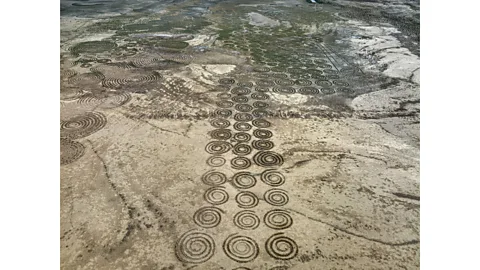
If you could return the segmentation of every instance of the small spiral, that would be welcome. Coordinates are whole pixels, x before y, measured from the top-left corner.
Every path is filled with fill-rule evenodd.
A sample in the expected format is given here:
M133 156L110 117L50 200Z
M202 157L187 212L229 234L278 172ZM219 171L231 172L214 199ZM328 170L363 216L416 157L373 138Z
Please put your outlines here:
M257 215L256 216L254 211L248 210L243 210L239 212L234 216L234 218L233 223L238 227L241 229L246 230L253 230L257 228L260 224L260 220L258 216Z
M223 166L226 162L226 161L223 157L217 156L212 156L208 158L206 162L208 166L217 167Z
M199 226L205 228L212 228L217 226L220 224L222 216L220 215L224 212L220 209L215 207L202 207L196 211L193 217L195 223Z
M81 158L84 154L85 150L85 146L82 144L78 142L65 138L61 138L60 141L60 165L66 165L72 163L77 160Z
M283 185L285 182L285 177L279 172L275 170L271 169L267 170L265 170L261 175L261 180L266 184L271 186L276 187Z
M295 94L296 92L295 88L291 87L273 87L272 90L274 93L287 94Z
M319 80L315 81L315 84L319 86L325 87L329 87L333 85L332 84L330 81L326 80Z
M278 209L274 209L267 212L264 217L264 222L269 228L277 230L283 230L288 228L292 226L293 222L293 220L289 213L287 211Z
M236 87L231 90L232 95L233 94L238 95L247 95L251 93L251 90L249 88L243 87Z
M271 189L264 193L264 200L268 203L274 206L282 206L288 203L289 199L289 198L286 191L281 189L278 189L274 188L276 189Z
M320 92L317 88L313 87L303 87L298 90L299 93L305 95L315 95L320 93Z
M227 99L231 98L232 95L229 93L221 93L217 94L217 97L221 99Z
M253 85L253 83L251 82L238 82L237 85L241 87L252 87Z
M241 170L249 168L251 165L251 160L245 157L236 157L231 160L231 165L233 169Z
M341 87L346 87L350 85L346 82L340 81L335 81L334 79L333 84Z
M308 86L312 85L312 82L310 80L298 79L295 82L295 84L302 86Z
M253 107L260 109L263 109L269 107L269 104L268 104L264 102L259 101L255 101L253 104Z
M250 141L251 137L251 135L247 133L243 132L238 132L233 135L233 139L238 142L246 142Z
M176 243L175 248L175 253L177 258L181 261L187 263L202 263L207 261L214 255L215 251L215 243L212 237L204 233L193 231L189 231L184 233Z
M207 185L214 186L218 186L224 184L227 180L227 178L225 174L217 171L209 171L202 176L202 182Z
M224 242L223 245L223 249L226 255L231 259L239 263L246 263L254 260L258 256L259 252L259 246L252 238L235 234L231 234Z
M266 67L255 67L253 70L253 71L258 72L269 72L270 70L270 68Z
M262 119L256 119L252 121L252 123L255 127L262 128L267 128L271 126L271 123L269 121Z
M258 138L261 139L267 139L272 137L273 135L274 134L270 131L265 129L256 129L253 131L253 135Z
M224 190L224 187L213 187L208 189L207 189L204 194L204 200L209 203L213 205L220 205L225 203L228 201L229 197L228 193Z
M277 233L268 238L265 245L265 248L267 252L272 258L282 260L289 260L294 258L298 253L298 246L294 240L284 235L284 233Z
M229 85L219 85L215 86L215 91L217 91L226 92L230 90L231 86Z
M288 75L283 73L271 73L270 76L274 78L276 78L287 79L288 77Z
M322 87L321 92L326 95L333 94L335 93L334 89L330 88L323 88Z
M240 143L238 144L237 144L233 147L233 151L232 152L236 155L243 156L247 155L251 153L252 149L249 145Z
M221 129L226 128L230 126L230 122L228 120L222 119L214 119L210 121L210 123L212 126L212 127Z
M235 198L239 208L252 208L258 205L259 200L257 196L253 193L249 191L242 191L237 194Z
M216 102L216 105L221 108L229 108L233 106L235 104L232 102L227 100L224 100Z
M276 84L280 86L291 86L295 84L295 81L288 79L277 79L275 80L275 84Z
M263 109L256 109L251 112L254 117L259 118L267 117L270 113L267 111Z
M337 74L330 74L326 75L327 78L331 80L335 80L340 79L340 76Z
M267 94L263 93L259 92L261 93L255 93L251 94L251 98L253 99L260 100L265 100L269 99L269 96Z
M252 187L256 185L257 180L256 179L251 173L247 172L237 172L232 178L232 182L234 186L240 189L247 189Z
M257 150L263 151L272 149L274 147L274 143L268 140L254 140L252 143L252 147L256 149Z
M226 118L231 116L232 115L232 111L227 109L219 109L215 110L215 115L219 116L220 117Z
M209 136L210 135L212 139L219 140L227 140L231 138L232 136L232 134L230 130L226 129L217 129L209 132Z
M240 131L249 131L252 127L249 123L243 122L238 122L233 125L235 126L233 126L235 130Z
M230 85L235 83L235 80L232 78L222 78L218 80L218 82L219 84Z
M249 97L243 96L235 96L230 99L234 102L239 103L247 103L249 99L247 98Z
M251 114L245 113L237 113L234 115L234 119L239 122L248 122L253 120L253 116Z
M251 105L247 104L236 104L235 107L236 110L240 112L248 112L252 110L254 108Z
M270 80L260 80L256 82L256 85L262 87L267 87L275 85L275 82Z
M212 141L207 144L205 149L207 153L216 155L220 155L228 152L232 149L232 145L230 143L223 141Z

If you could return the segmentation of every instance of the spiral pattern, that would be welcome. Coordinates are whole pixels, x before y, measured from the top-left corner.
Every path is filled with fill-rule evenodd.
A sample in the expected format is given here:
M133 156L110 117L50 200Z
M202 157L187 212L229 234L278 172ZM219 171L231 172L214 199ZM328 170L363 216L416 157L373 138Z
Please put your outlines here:
M261 139L267 139L272 137L273 135L274 134L270 131L265 129L256 129L253 131L253 135L258 138Z
M131 95L128 93L120 93L122 94L117 94L109 96L101 100L102 104L100 106L103 108L109 109L119 107L124 105L130 101L131 99Z
M335 75L337 77L338 75L336 74L340 73L336 70L330 69L324 69L323 71L326 75L327 73L327 77L330 75Z
M231 98L231 94L229 93L221 93L217 94L217 97L221 99L227 99Z
M276 187L283 185L285 182L285 177L279 172L275 170L271 169L267 170L265 170L261 175L261 180L266 184L271 186Z
M251 137L251 135L247 133L243 132L238 132L240 133L236 133L233 135L233 139L237 141L238 142L246 142L250 141Z
M274 206L282 206L288 203L289 199L289 198L286 191L281 189L271 189L264 193L264 200L268 203Z
M81 143L64 138L60 138L60 165L64 165L72 163L77 160L81 158L84 154L85 150L85 146Z
M272 149L274 147L274 143L268 140L254 140L252 143L252 147L256 149L257 150L263 151Z
M270 76L274 78L278 78L287 79L288 77L288 75L283 73L271 73Z
M282 260L289 260L294 258L298 253L298 246L294 240L284 235L284 233L278 233L273 235L266 241L265 248L267 252L272 258Z
M263 93L253 93L252 95L251 93L251 97L252 99L261 100L265 100L269 99L269 96L267 94Z
M241 170L249 168L251 165L251 160L245 157L236 157L231 160L231 165L233 169Z
M206 162L208 166L217 167L223 166L226 162L226 161L223 157L217 156L212 156L208 158Z
M294 82L298 85L303 86L308 86L312 85L312 82L309 80L298 79Z
M218 82L219 84L230 85L235 83L235 80L232 78L222 78L218 80Z
M256 185L257 180L256 179L251 173L247 172L237 172L232 178L232 182L234 186L240 189L247 189L252 187Z
M212 126L212 127L221 129L226 128L230 126L230 122L228 120L222 119L214 119L210 121L210 123Z
M258 256L259 252L259 246L252 238L235 234L231 234L224 242L223 245L223 249L226 255L231 259L239 263L246 263L254 260Z
M230 90L231 86L229 85L219 85L215 87L215 91L221 91L226 92Z
M205 228L212 228L217 226L220 224L222 216L220 214L224 212L220 209L215 207L202 207L196 211L193 217L195 223L199 226Z
M243 122L238 122L233 125L235 126L233 126L235 130L240 131L249 131L252 127L249 123Z
M207 153L216 155L220 155L226 153L232 149L232 145L230 143L223 141L212 141L207 144L205 149Z
M243 156L247 155L251 153L252 149L249 145L240 143L235 145L232 152L236 155Z
M317 88L313 87L303 87L298 90L299 93L305 95L312 95L319 94L320 92Z
M264 222L269 228L277 230L283 230L288 228L292 226L293 222L293 220L289 213L287 211L278 209L274 209L267 212L264 217Z
M315 84L319 86L328 87L332 86L332 83L330 81L326 80L318 80L314 82L316 83Z
M328 79L326 76L318 74L312 74L312 79L316 79L322 81L324 81Z
M227 100L224 100L216 102L216 105L221 108L229 108L233 106L235 104L232 102Z
M281 166L282 165L284 161L283 157L279 154L272 151L259 151L253 156L253 160L256 165L263 167Z
M110 78L102 80L102 86L108 88L117 88L121 86L129 83L130 81L131 80L123 79L119 79Z
M257 118L261 118L266 117L269 115L269 112L263 109L256 109L252 111L252 115Z
M323 88L322 87L321 92L326 95L333 94L335 93L334 89L330 88Z
M236 104L235 107L236 110L242 112L248 112L252 110L254 108L251 105L247 104Z
M219 140L227 140L231 138L232 136L232 134L230 130L226 129L215 129L217 130L210 131L209 134L210 135L212 139Z
M292 94L296 93L296 92L295 88L291 87L273 87L272 90L274 93L287 94Z
M228 201L229 197L228 193L224 190L224 187L213 187L208 189L207 189L204 194L204 200L209 203L213 205L220 205L225 203Z
M253 116L251 114L245 113L237 113L234 115L234 119L239 122L248 122L253 120Z
M253 193L249 191L242 191L237 194L235 198L239 208L252 208L258 205L259 200L257 196Z
M270 80L260 80L256 82L256 85L262 87L266 87L275 85L275 82Z
M246 230L253 230L257 228L260 224L260 220L258 216L256 215L255 215L254 211L248 210L244 210L239 212L234 216L234 220L233 221L235 225L241 229Z
M291 86L295 84L295 81L288 79L277 79L275 80L275 84L276 84L280 86Z
M341 87L346 87L350 85L346 82L340 81L339 81L334 80L333 83L333 84Z
M341 92L349 94L354 93L355 91L349 88L338 88L340 89L336 89L340 92Z
M258 92L268 92L269 90L269 88L267 87L255 87L255 91Z
M253 103L253 107L260 109L263 109L268 107L269 105L267 103L259 101L256 101Z
M232 101L236 102L237 103L247 103L249 99L247 98L249 97L243 96L234 96L233 98L232 96Z
M252 121L252 123L255 127L262 128L267 128L271 126L271 123L269 121L262 119L256 119Z
M251 93L251 90L249 88L243 87L236 87L231 90L232 95L233 94L238 95L247 95Z
M253 83L251 82L238 82L237 85L241 87L252 87L253 85Z
M220 172L215 171L211 171L206 173L202 176L202 180L204 184L212 186L218 186L224 184L227 180L227 179L226 175Z
M88 112L83 114L69 119L65 121L60 121L60 134L62 138L76 139L86 137L100 130L105 127L107 121L106 117L102 113L96 112Z
M220 117L226 118L231 116L232 115L232 111L227 109L219 109L215 110L215 115L219 116Z
M181 261L187 263L202 263L207 261L214 255L215 251L215 243L211 236L204 233L193 231L188 231L180 237L175 246L175 253L177 258Z

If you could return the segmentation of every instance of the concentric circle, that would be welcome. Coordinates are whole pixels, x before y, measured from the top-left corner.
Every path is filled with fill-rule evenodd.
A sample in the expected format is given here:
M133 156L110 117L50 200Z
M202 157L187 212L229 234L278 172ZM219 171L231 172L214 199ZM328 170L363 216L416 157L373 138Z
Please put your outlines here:
M240 131L249 131L252 127L249 123L243 122L239 122L235 123L233 127L234 127L235 130ZM255 121L254 119L253 121Z
M202 182L207 185L214 186L218 186L224 184L227 180L227 178L225 174L217 171L209 171L202 176Z
M229 197L228 193L224 190L224 187L214 187L207 189L204 194L204 200L213 205L220 205L225 203L228 201Z
M253 116L251 114L245 113L237 113L234 115L234 119L239 122L248 122L253 120Z
M232 111L227 109L219 109L215 110L215 115L217 115L217 116L226 118L231 116L232 115Z
M253 230L257 228L260 224L260 220L258 216L257 215L256 216L254 211L248 210L243 210L234 215L234 219L233 221L235 225L241 229L246 230Z
M264 222L269 228L277 230L283 230L288 228L292 226L293 222L293 220L289 213L287 211L278 209L274 209L267 212L264 217Z
M239 263L245 263L253 261L257 257L259 253L259 246L252 238L235 234L231 234L224 242L223 245L223 249L226 255L231 259Z
M262 109L269 107L269 104L266 103L261 101L256 101L254 102L253 103L253 107L257 108Z
M247 104L236 104L235 107L236 110L242 112L248 112L252 110L254 108L251 105Z
M196 211L193 217L195 223L199 226L205 228L212 228L217 226L220 224L222 216L221 215L223 211L221 209L214 207L202 207Z
M249 88L243 87L236 87L231 90L232 95L233 94L238 95L246 95L251 93L251 90Z
M286 260L293 259L298 253L298 246L294 240L284 235L284 233L278 233L273 235L266 241L265 248L267 252L272 258L282 260Z
M269 96L267 94L263 93L259 92L261 93L255 93L251 94L251 98L253 99L260 100L265 100L269 99Z
M274 143L268 140L254 140L252 143L252 147L256 149L257 150L263 151L272 149L274 147Z
M264 200L268 203L274 206L282 206L288 203L289 199L289 198L286 191L281 189L271 189L264 193Z
M225 158L218 156L212 156L208 158L206 162L208 166L217 167L223 166L226 162Z
M238 132L240 133L236 133L233 135L233 139L238 142L246 142L250 141L251 137L251 135L247 133L243 132Z
M232 136L232 134L230 130L226 129L217 129L209 132L208 133L211 137L212 139L219 140L227 140L231 138Z
M275 170L271 169L267 170L265 170L261 175L261 180L266 184L271 186L276 187L283 185L285 182L285 177L279 172Z
M255 127L262 128L267 128L271 126L271 123L269 121L262 119L256 119L252 121L252 123Z
M222 129L226 128L230 126L230 122L228 120L222 119L214 119L210 121L210 125L211 123L212 127Z
M187 263L202 263L207 261L214 255L215 251L215 243L212 237L204 233L193 231L189 231L184 234L181 237L176 243L175 248L175 253L177 258L181 261Z
M60 121L60 136L64 138L75 139L86 137L100 130L105 127L107 121L106 117L102 113L96 112L88 112L81 115L76 116L65 121Z
M244 156L250 154L252 150L251 146L247 145L249 144L238 143L233 147L233 151L232 152L236 155L240 156Z
M220 155L225 153L231 150L232 149L232 145L230 143L223 141L212 141L207 144L205 149L207 153L216 155Z
M274 134L270 131L265 129L256 129L253 131L253 135L258 138L261 139L267 139L272 137L273 135Z
M241 96L235 96L231 98L233 99L230 99L234 102L239 103L247 103L249 99L247 98L249 97L243 96L239 95Z
M252 208L258 205L259 200L257 196L253 193L249 191L242 191L237 194L235 198L239 208Z
M237 172L232 178L232 182L234 186L240 189L247 189L252 187L256 185L257 180L256 179L250 172Z
M256 165L263 167L281 166L282 165L284 161L283 157L279 154L275 152L271 151L259 151L261 152L257 152L253 157L253 160Z
M233 169L241 170L249 168L251 165L251 160L245 157L236 157L231 160L231 165Z

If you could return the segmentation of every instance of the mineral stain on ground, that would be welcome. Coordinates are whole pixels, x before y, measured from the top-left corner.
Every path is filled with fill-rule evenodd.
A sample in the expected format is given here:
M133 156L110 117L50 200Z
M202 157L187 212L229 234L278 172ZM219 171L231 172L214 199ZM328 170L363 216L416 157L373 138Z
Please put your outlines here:
M245 269L253 270L306 269L419 269L419 151L420 95L419 0L319 1L283 0L275 1L227 0L192 1L180 0L158 1L73 1L61 0L60 147L61 191L61 269Z

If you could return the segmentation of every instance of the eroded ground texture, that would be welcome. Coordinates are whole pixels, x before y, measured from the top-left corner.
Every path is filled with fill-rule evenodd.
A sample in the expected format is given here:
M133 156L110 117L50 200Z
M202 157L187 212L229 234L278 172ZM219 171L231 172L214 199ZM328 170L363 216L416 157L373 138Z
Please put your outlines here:
M419 269L419 72L419 0L330 1L314 4L295 0L273 1L132 1L65 1L61 0L61 117L60 121L61 167L61 269L258 269Z

